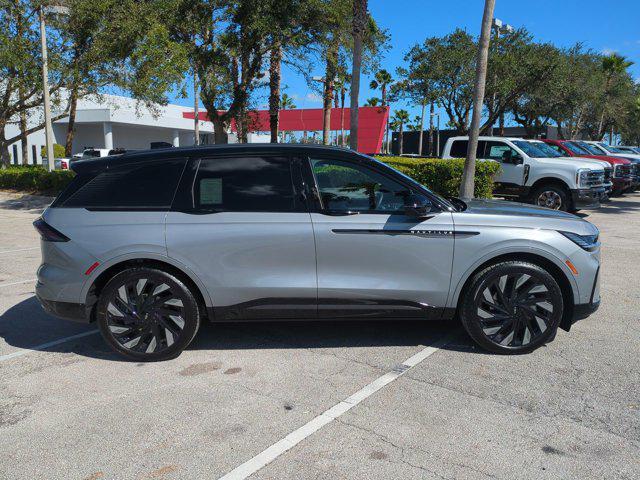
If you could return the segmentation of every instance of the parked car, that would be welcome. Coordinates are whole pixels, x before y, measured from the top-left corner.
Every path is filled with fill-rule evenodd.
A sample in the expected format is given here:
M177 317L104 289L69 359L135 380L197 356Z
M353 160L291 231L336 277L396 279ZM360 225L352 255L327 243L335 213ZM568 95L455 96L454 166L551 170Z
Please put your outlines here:
M614 148L623 152L627 152L633 154L640 154L640 148L636 146L628 146L618 145Z
M110 156L119 155L126 153L126 150L121 148L112 149L102 148L88 148L83 150L81 157L82 159L93 158L98 158Z
M36 295L46 310L61 317L97 323L107 343L118 352L140 361L174 358L191 343L202 321L400 319L439 320L459 317L470 336L486 350L503 353L526 353L554 339L558 327L568 330L573 322L594 312L600 304L598 229L587 221L566 213L504 201L444 199L400 172L372 158L344 149L317 146L245 144L151 151L73 163L77 176L34 224L40 234L43 258L37 274Z
M620 157L592 153L574 141L566 140L544 139L543 142L560 153L566 156L573 157L594 159L607 162L613 171L611 178L613 184L612 191L612 195L619 195L631 188L635 179L633 163L627 159Z
M605 189L605 194L601 197L601 201L607 201L613 190L613 184L612 180L613 174L613 169L610 163L602 160L583 158L576 158L565 155L542 141L537 139L528 139L527 141L543 152L548 158L552 158L565 159L571 161L577 160L581 162L587 161L604 169L604 181L603 185Z
M605 174L603 168L595 165L590 161L578 161L568 162L562 159L552 158L531 143L521 138L512 138L481 136L478 143L477 158L500 162L503 170L496 179L495 195L514 199L557 210L572 211L587 207L599 207L601 198L605 194L604 181ZM467 152L468 136L448 138L443 151L443 158L464 158Z
M637 155L619 150L615 147L612 147L601 142L591 141L579 141L578 144L584 148L597 153L621 158L625 158L632 162L634 166L634 171L633 186L629 189L632 191L637 189L640 185L640 155Z

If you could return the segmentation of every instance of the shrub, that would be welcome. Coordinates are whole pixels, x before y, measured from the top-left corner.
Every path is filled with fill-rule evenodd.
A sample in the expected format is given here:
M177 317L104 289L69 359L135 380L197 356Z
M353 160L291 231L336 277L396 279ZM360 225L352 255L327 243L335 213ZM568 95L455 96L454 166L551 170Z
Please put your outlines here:
M54 144L53 146L54 152L54 158L64 158L65 156L65 147L62 145L58 144ZM42 146L41 151L41 156L43 157L47 157L47 155L46 146Z
M445 197L458 197L464 166L464 159L433 159L402 157L381 157L377 159L411 177L434 192ZM476 166L474 198L491 198L494 185L494 179L500 170L500 164L490 161L477 161Z
M10 166L4 169L0 169L0 188L11 189L32 193L55 195L59 193L70 183L74 176L74 173L70 171L56 171L50 172L41 166Z

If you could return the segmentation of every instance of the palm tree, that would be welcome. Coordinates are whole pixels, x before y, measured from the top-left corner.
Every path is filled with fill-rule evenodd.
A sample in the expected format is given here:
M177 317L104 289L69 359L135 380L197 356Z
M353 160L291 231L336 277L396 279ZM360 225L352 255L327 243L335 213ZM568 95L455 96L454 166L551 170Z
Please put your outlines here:
M398 137L399 151L399 155L403 155L403 135L404 125L410 121L409 113L405 110L401 109L396 111L393 118L391 120L390 127L399 132Z
M293 109L297 108L292 97L290 97L287 93L283 93L281 97L280 104L280 109L283 110Z
M602 59L602 70L605 75L605 83L604 90L605 98L598 127L598 141L604 133L603 130L605 115L610 96L612 86L615 78L621 76L634 62L628 60L623 56L616 53L612 53Z
M350 137L349 142L351 150L357 150L358 146L358 125L360 77L361 75L363 34L367 24L367 16L368 0L353 0L353 18L352 25L353 47L353 58L351 78L350 101Z
M378 106L380 103L380 99L376 97L372 97L368 99L365 105L365 106L374 107Z
M374 78L370 83L370 88L373 90L380 88L381 92L381 103L383 107L388 105L387 90L389 85L392 83L393 79L390 73L386 70L382 69L377 72L374 76ZM385 148L388 154L388 141L389 119L387 118L385 145Z
M477 148L486 81L488 54L491 32L491 25L495 4L495 0L485 0L481 31L477 58L476 73L473 97L473 112L469 135L469 141L460 190L460 197L465 198L472 198L474 194L474 186Z

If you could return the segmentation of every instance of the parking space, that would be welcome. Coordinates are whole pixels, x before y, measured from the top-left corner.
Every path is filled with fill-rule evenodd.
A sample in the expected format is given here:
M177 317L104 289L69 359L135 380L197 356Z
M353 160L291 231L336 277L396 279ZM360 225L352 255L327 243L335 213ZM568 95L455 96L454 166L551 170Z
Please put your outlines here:
M510 357L486 354L474 347L456 323L378 322L281 323L205 325L192 345L174 361L151 364L124 361L107 347L92 326L58 320L44 313L33 296L34 276L40 260L37 235L31 224L47 200L0 192L0 439L0 478L96 479L151 478L183 479L232 478L290 479L557 478L640 478L640 322L640 194L626 195L585 216L602 230L602 307L595 315L575 325L570 333L560 332L555 341L529 355Z

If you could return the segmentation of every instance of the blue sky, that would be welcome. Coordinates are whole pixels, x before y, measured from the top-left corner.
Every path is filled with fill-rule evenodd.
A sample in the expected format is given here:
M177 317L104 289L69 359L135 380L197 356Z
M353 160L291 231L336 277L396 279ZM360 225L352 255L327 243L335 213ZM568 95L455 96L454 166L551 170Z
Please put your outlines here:
M533 2L514 0L496 0L495 16L516 27L524 26L540 41L550 42L558 46L569 46L581 41L587 47L600 52L617 52L637 63L629 70L640 81L640 0L610 0L606 2L594 0L540 0ZM411 46L431 36L442 36L460 27L475 35L479 33L484 0L457 0L439 1L417 0L369 0L369 8L377 22L388 31L391 37L391 48L381 61L382 67L395 74L396 67L403 65L403 56ZM321 106L320 98L306 84L303 78L289 69L283 69L283 84L287 86L286 92L294 97L297 108L316 108ZM361 103L371 96L377 95L368 88L370 77L362 80ZM193 98L174 98L172 102L184 105L193 105ZM399 103L391 108L409 108L412 117L418 113L418 108ZM323 65L317 65L317 75L323 75ZM258 99L259 104L267 102Z

